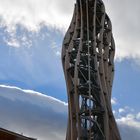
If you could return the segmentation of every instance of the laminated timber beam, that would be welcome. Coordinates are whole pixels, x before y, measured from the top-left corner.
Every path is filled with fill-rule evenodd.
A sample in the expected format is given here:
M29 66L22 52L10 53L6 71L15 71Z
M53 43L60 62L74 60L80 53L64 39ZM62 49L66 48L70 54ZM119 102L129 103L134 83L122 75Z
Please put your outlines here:
M114 62L115 46L114 39L112 33L112 27L111 22L108 16L105 11L105 7L102 0L77 0L75 6L72 20L68 30L64 38L62 50L62 63L67 87L68 101L68 124L67 131L66 140L121 140L119 132L112 112L111 101L111 95L114 73Z

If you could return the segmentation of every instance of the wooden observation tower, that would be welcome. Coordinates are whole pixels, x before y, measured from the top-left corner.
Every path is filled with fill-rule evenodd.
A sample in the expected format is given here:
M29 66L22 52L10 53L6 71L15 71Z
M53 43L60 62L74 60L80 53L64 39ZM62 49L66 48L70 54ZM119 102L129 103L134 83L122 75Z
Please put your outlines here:
M112 112L111 101L111 94L113 81L114 71L114 62L115 46L113 37L112 32L112 27L111 22L108 16L105 11L105 7L102 0L77 0L75 6L73 17L71 23L63 41L62 56L62 60L65 77L66 81L68 98L68 114L69 112L66 140L121 140L119 132Z

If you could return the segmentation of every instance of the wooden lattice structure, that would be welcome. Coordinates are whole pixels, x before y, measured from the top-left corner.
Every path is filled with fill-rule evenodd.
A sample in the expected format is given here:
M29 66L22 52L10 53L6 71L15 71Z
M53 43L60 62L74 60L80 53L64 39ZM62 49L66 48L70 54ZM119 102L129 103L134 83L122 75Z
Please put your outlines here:
M68 126L67 131L66 140L121 140L119 132L112 112L111 101L111 94L113 81L114 71L114 62L115 46L113 37L112 32L112 27L111 22L107 14L106 14L104 5L102 0L77 0L75 6L73 17L71 23L63 41L62 56L62 60L65 77L67 86L68 100L68 107L69 111Z

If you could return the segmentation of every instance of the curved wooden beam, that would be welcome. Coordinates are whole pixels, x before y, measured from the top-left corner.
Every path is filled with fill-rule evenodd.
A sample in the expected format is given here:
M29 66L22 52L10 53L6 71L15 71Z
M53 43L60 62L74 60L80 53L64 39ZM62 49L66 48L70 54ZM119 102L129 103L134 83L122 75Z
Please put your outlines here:
M114 73L114 62L115 46L114 39L112 33L112 27L111 22L108 16L105 11L105 7L102 0L77 0L75 6L73 17L69 28L66 34L63 42L62 53L62 61L66 82L67 87L69 116L68 121L68 126L67 131L66 140L121 140L119 132L112 112L111 103L111 95Z

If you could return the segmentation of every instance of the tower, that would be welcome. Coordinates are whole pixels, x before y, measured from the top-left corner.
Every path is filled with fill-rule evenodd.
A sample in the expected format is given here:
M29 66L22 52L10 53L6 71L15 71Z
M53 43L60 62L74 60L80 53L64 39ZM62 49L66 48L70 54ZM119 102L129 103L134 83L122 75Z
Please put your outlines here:
M106 14L104 5L102 0L77 0L75 6L73 17L71 23L67 32L64 38L62 50L62 62L66 81L68 97L68 114L69 112L66 140L121 140L119 132L112 112L111 103L111 94L113 81L114 71L114 60L115 46L113 37L112 32L112 27L111 22L107 14Z

